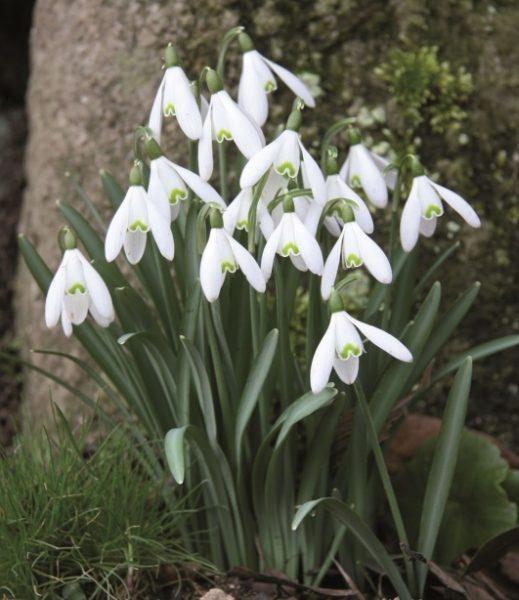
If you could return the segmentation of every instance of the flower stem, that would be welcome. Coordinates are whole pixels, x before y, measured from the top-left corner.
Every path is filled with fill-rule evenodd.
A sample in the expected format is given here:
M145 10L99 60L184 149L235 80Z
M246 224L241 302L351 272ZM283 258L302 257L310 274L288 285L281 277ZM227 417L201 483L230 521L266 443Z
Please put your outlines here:
M397 176L393 193L391 209L391 220L388 253L388 258L392 268L394 269L396 242L397 218L400 201L401 181L400 168L397 173ZM391 299L391 287L389 284L386 288L382 324L382 329L387 329L388 323L389 323Z

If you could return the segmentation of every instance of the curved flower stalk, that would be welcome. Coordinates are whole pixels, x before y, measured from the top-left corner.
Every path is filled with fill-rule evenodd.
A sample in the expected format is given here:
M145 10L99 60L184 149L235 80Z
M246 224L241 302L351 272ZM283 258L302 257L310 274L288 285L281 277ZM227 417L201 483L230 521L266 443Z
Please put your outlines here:
M331 316L329 325L314 354L311 366L310 375L311 390L315 393L321 392L329 381L332 369L334 369L340 380L347 384L353 384L357 377L359 368L359 358L365 351L359 331L370 341L393 357L404 362L411 362L413 358L409 350L396 338L383 330L355 319L344 310L342 300L337 291L333 290L330 301Z
M212 142L214 138L219 144L226 140L233 140L241 153L249 159L263 148L265 141L263 134L254 120L240 108L223 88L222 83L216 72L210 69L207 74L207 83L211 96L206 117L204 121L198 147L198 159L200 176L206 180L211 176L213 169L213 155Z
M200 281L203 293L209 302L213 302L218 298L227 273L235 273L238 268L242 270L249 284L260 293L265 292L266 286L265 278L259 266L253 257L244 247L231 237L223 227L222 214L216 209L211 212L211 229L208 240L202 255L200 266Z
M144 254L148 231L151 231L158 248L164 258L172 260L174 256L174 241L170 226L169 218L165 218L157 208L150 200L146 191L142 185L142 179L140 167L135 164L130 173L130 186L121 204L113 217L108 229L105 240L105 257L108 262L114 261L124 245L126 257L131 264L137 264Z
M389 163L386 159L377 155L366 148L360 141L360 135L357 129L353 129L348 132L348 142L351 146L347 157L341 168L339 173L342 179L351 187L361 187L372 204L378 208L383 208L387 205L388 197L388 192L386 188L393 189L396 179L396 175L392 171L385 175L383 174L383 170Z
M423 174L423 168L419 165L415 165L415 174L410 192L402 213L400 225L400 236L403 249L408 253L414 248L420 234L428 237L432 236L436 228L437 219L444 213L442 199L449 205L472 227L479 228L481 224L479 217L471 206L458 194L434 182Z
M249 223L249 212L252 205L254 193L252 188L244 188L239 193L223 212L223 220L224 226L227 232L232 235L235 229L248 231ZM258 201L256 211L257 217L256 221L257 225L257 230L260 229L264 237L268 240L274 229L274 222L268 210L266 202L262 194Z
M45 321L48 328L54 327L60 319L65 336L70 337L72 333L72 325L79 325L85 320L89 311L97 323L103 327L107 327L114 319L114 310L110 294L106 285L101 277L75 246L75 239L68 230L64 238L69 237L68 247L64 252L60 265L48 289L45 305Z
M154 139L150 138L146 142L146 151L150 160L150 173L148 189L148 195L150 202L154 204L166 221L174 221L180 212L181 202L188 198L188 187L205 203L213 203L225 208L225 204L219 193L198 175L183 167L174 163L163 156L160 147Z
M382 283L389 284L392 280L392 271L390 263L384 252L361 228L353 219L352 209L345 207L343 213L344 226L340 235L333 247L324 265L321 283L321 294L324 300L329 298L338 272L339 264L345 269L359 267L364 264L373 277Z
M289 257L296 268L302 271L308 270L317 275L321 275L323 267L323 260L321 250L318 243L312 234L305 226L295 212L294 204L291 198L286 197L283 204L284 214L266 243L261 260L261 268L266 279L270 278L276 253L283 257Z
M318 165L302 143L298 132L301 122L301 112L297 110L292 112L288 119L286 128L276 139L254 155L245 166L241 174L240 185L243 188L254 186L269 169L280 175L292 179L296 178L301 168L305 184L310 187L315 201L323 205L326 198L326 186L324 177Z
M192 140L198 140L202 133L202 119L201 112L194 94L193 89L179 62L175 48L170 44L165 51L165 72L156 94L149 117L149 127L152 131L155 139L160 143L163 116L176 116L180 127L186 136Z
M279 77L296 96L300 97L307 106L315 108L315 100L301 80L285 68L261 55L254 47L252 40L246 33L240 33L239 42L243 55L243 63L238 92L238 103L247 113L251 115L260 127L264 125L268 116L268 103L267 94L277 89L277 84L273 72Z

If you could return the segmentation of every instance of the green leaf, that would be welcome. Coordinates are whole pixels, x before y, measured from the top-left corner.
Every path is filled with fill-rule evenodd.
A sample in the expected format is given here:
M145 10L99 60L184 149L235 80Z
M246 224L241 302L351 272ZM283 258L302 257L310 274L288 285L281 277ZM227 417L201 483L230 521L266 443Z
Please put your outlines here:
M433 264L422 277L416 286L413 295L416 297L430 281L436 272L439 268L452 254L458 250L460 246L460 242L456 241L445 250L444 250Z
M350 508L344 502L331 498L323 498L307 502L298 508L292 522L292 529L296 529L305 518L321 506L328 510L361 544L376 562L382 572L387 575L399 596L400 600L412 600L410 592L405 584L399 571L384 547L376 536L362 519Z
M515 527L499 534L488 541L481 547L472 559L465 571L466 575L484 568L490 567L508 552L512 548L519 546L519 527Z
M164 443L165 445L165 454L168 465L174 478L179 485L182 485L184 481L185 473L184 443L186 431L188 430L188 426L184 426L179 428L173 429L167 432Z
M114 211L118 208L122 201L124 197L125 193L119 184L110 173L105 170L100 170L100 176L103 188L106 196L111 206Z
M53 277L52 273L35 248L32 243L28 241L22 233L18 237L18 245L20 252L24 259L33 277L43 293L46 294L48 288Z

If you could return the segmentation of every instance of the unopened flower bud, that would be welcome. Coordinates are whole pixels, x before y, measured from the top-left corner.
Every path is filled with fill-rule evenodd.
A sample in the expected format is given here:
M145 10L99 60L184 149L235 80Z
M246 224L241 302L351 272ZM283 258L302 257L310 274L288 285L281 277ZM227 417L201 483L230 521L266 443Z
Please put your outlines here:
M135 161L135 163L132 167L130 171L129 178L129 182L130 186L142 186L142 176L141 165L140 161Z
M331 314L342 311L344 310L344 306L342 298L339 292L333 287L331 293L328 303L328 307Z
M361 143L361 136L360 132L358 128L352 128L354 127L347 129L346 135L347 143L351 146L357 145L357 144Z
M223 85L222 81L220 77L214 69L208 68L206 78L206 83L210 93L215 94L218 92L223 90Z
M300 110L296 110L291 112L287 120L286 126L286 130L299 131L302 123L302 115Z
M168 68L181 65L180 63L177 52L174 46L169 43L165 50L164 55L165 67Z
M155 138L149 137L145 143L145 150L147 155L150 160L153 160L158 158L163 155L161 149Z
M77 248L77 240L75 235L73 231L67 226L63 226L60 230L58 234L58 241L60 248L63 252Z
M254 50L254 44L251 38L248 34L244 33L240 33L238 37L238 41L240 46L241 52L244 53Z
M210 225L212 229L219 229L223 228L223 219L222 214L220 210L215 208L211 210L210 217Z

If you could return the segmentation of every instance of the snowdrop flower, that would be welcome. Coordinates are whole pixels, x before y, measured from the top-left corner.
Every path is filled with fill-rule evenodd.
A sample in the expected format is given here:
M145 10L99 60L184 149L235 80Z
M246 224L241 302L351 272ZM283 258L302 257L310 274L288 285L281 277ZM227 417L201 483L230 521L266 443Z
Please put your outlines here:
M255 121L240 108L223 88L221 80L217 73L210 68L207 73L206 80L211 96L206 117L205 117L198 147L198 153L199 171L202 178L206 180L211 176L213 169L213 157L212 142L214 138L219 144L226 140L233 140L241 153L247 158L251 158L255 154L261 150L265 142L263 134Z
M266 172L272 169L278 174L292 179L296 178L301 167L304 183L311 189L315 201L323 205L326 199L326 187L324 177L316 162L302 144L298 131L301 124L301 112L297 110L292 112L288 119L286 128L279 137L255 154L244 167L239 183L242 188L254 186Z
M317 275L321 275L323 267L323 260L321 250L315 238L302 222L294 211L294 203L290 197L286 197L283 203L284 213L280 221L266 243L261 260L261 268L266 279L270 278L276 253L284 257L289 256L295 267L302 271L308 270Z
M365 351L359 331L371 342L395 358L405 362L411 362L413 358L410 352L403 344L390 334L378 328L355 319L344 310L342 300L338 292L333 289L330 301L331 316L329 325L323 337L316 350L311 364L310 377L311 388L314 393L320 392L329 381L332 369L333 368L341 380L347 384L352 384L357 378L359 366L359 358Z
M79 325L85 320L89 311L97 323L103 327L107 327L114 319L114 309L108 288L101 277L75 246L75 238L68 229L64 236L68 241L61 263L48 289L45 305L45 320L47 327L51 328L57 324L60 319L64 333L68 338L72 333L72 325Z
M239 42L243 55L243 64L238 93L238 103L247 113L251 115L260 127L265 124L268 114L268 105L267 94L278 89L273 72L284 82L295 95L300 97L307 106L315 107L315 101L307 88L298 77L280 65L263 57L254 47L252 40L246 33L240 33Z
M160 142L163 116L176 116L180 127L186 136L193 140L198 140L202 133L202 121L201 112L189 81L180 65L176 51L170 44L165 50L165 63L166 71L156 94L149 117L149 126L156 140Z
M140 167L136 165L130 171L130 186L121 204L113 217L108 229L105 240L105 256L107 261L114 261L123 246L128 260L131 264L137 264L143 256L146 244L147 234L150 230L161 254L168 260L172 260L174 255L174 243L169 220L164 217L150 200L146 191L142 185L142 180Z
M427 237L432 236L436 228L437 218L443 214L442 199L456 211L471 226L477 228L481 225L479 217L469 204L459 195L444 187L437 184L423 174L423 167L416 163L413 171L414 177L410 193L403 210L400 225L400 236L403 249L407 252L411 251L416 244L420 233Z
M244 188L229 205L225 210L223 214L224 227L231 236L235 229L248 231L249 223L249 213L253 200L253 188ZM262 193L258 201L256 211L256 217L257 229L260 229L265 239L269 238L273 231L274 224L268 209Z
M342 232L333 247L324 265L321 283L321 294L324 300L329 298L332 290L340 263L344 269L358 267L364 264L370 273L380 282L386 284L390 283L392 279L392 270L388 259L381 249L361 228L354 220L352 208L346 206L343 210L343 219L345 223Z
M222 214L216 209L211 212L211 228L208 240L201 259L200 268L200 281L203 292L209 302L214 302L218 297L227 273L234 273L238 269L242 270L250 285L260 293L265 292L266 286L265 278L259 266L250 253L227 233L223 227Z
M181 201L188 199L188 187L205 203L215 203L225 209L225 204L222 198L211 185L192 172L170 161L162 155L160 147L154 139L150 138L146 142L146 151L150 161L150 174L148 190L148 197L167 222L176 220L180 211Z
M360 135L357 129L353 129L348 132L348 142L351 145L348 156L340 170L340 176L350 187L361 187L372 204L379 208L383 208L387 205L388 197L387 187L391 189L395 186L396 177L394 173L390 171L385 177L382 172L389 162L385 159L368 150L364 145L360 143Z

